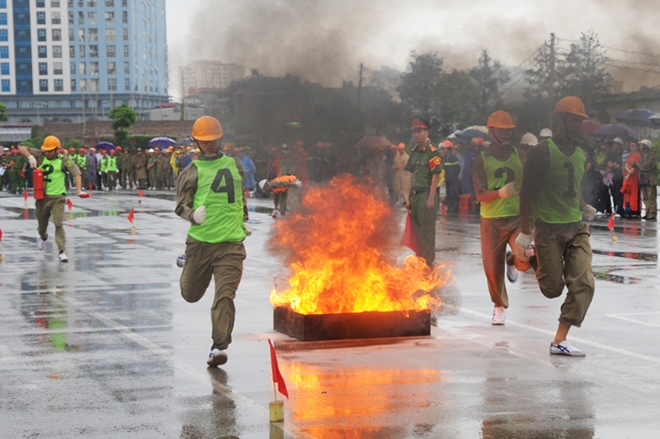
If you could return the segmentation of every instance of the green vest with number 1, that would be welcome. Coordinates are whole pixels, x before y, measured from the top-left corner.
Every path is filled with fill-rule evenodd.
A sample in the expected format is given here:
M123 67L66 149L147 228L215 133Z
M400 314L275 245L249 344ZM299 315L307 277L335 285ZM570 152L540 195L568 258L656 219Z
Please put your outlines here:
M191 225L187 233L196 240L209 243L230 242L242 242L246 236L243 226L243 195L242 191L243 183L234 158L223 155L222 157L212 161L198 160L193 161L191 165L196 166L198 171L197 188L193 203L193 210L206 205L206 221L200 225Z
M582 217L581 210L581 185L584 172L586 159L582 149L578 146L570 157L562 153L553 141L549 138L548 145L550 156L550 162L548 170L539 188L536 198L533 202L533 208L534 220L539 219L548 224L566 224L581 221Z

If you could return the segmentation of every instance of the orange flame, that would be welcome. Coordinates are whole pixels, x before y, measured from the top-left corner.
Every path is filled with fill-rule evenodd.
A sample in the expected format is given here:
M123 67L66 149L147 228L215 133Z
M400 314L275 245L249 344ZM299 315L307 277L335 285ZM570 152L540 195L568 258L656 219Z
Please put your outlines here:
M451 280L447 264L439 264L433 269L428 268L423 259L413 256L406 257L402 266L396 266L396 257L401 248L398 244L401 234L399 222L395 221L390 208L381 191L368 182L349 175L336 176L326 187L311 187L304 193L299 209L275 224L270 246L272 252L284 255L292 273L288 281L290 287L281 291L273 290L269 298L274 306L289 306L293 311L303 314L355 313L369 311L429 310L432 302L437 306L439 299L432 297L430 293Z

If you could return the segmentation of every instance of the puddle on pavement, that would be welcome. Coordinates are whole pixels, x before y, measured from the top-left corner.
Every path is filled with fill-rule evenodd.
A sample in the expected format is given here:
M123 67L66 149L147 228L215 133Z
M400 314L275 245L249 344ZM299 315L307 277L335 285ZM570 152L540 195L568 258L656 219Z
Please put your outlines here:
M271 214L273 210L273 208L271 207L257 206L249 206L248 209L252 212L262 213Z
M658 262L658 254L635 252L608 251L604 250L592 249L592 253L595 254L607 256L621 257L626 258L644 261L651 262Z
M594 277L599 280L603 280L612 282L620 284L637 284L641 282L641 279L636 277L632 277L610 274L610 273L594 271Z

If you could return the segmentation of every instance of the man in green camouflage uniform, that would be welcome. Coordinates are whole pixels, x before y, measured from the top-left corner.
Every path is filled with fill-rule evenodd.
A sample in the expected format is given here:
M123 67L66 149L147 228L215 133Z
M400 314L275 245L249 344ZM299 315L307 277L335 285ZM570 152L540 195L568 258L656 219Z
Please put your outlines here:
M147 167L146 165L148 176L148 189L156 189L156 175L158 160L154 149L149 149L147 156Z
M124 150L120 157L122 158L119 164L121 172L120 173L120 185L125 189L131 189L133 179L132 174L132 158L128 150Z
M21 194L25 187L25 174L27 166L27 158L20 154L17 148L13 146L12 152L12 156L14 163L10 176L10 191L15 194Z
M439 176L442 170L440 153L435 146L431 144L428 135L430 124L425 118L415 117L411 125L413 138L405 152L410 156L405 169L412 173L411 188L406 204L406 208L410 212L412 224L420 246L418 256L424 258L428 266L432 267L435 260L435 245L436 221L439 204L438 186Z

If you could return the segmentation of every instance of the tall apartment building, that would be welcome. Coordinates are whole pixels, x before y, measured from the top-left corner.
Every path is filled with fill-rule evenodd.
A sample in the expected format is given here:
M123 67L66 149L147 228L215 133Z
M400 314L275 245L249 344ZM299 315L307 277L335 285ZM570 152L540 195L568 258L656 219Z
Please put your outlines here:
M223 63L219 61L192 61L180 69L183 86L183 92L187 95L189 90L203 88L210 89L226 89L234 81L243 79L245 75L245 67L241 65Z
M168 72L165 0L0 0L0 101L7 106L7 112L12 122L41 122L45 119L80 122L93 119L107 119L111 107L126 103L142 115L159 103L168 101Z

